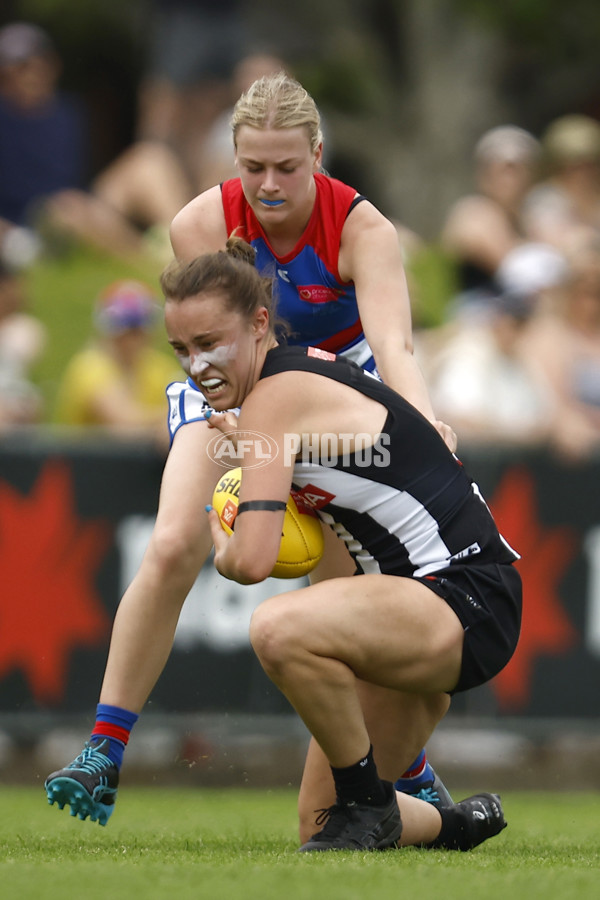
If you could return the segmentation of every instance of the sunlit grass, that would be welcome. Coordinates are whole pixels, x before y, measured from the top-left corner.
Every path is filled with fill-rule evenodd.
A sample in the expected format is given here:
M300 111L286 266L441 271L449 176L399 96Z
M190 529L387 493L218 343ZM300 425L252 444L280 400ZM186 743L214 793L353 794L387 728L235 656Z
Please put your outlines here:
M67 811L48 806L41 788L6 787L1 788L0 867L2 897L23 899L84 896L90 900L131 897L142 891L144 898L196 898L313 900L317 898L403 898L463 900L465 896L485 896L487 900L523 900L533 898L590 898L596 896L600 850L599 795L514 793L503 798L509 827L499 836L468 854L408 850L382 853L333 853L302 855L296 852L296 796L293 790L194 789L122 788L116 811L106 828L72 818Z

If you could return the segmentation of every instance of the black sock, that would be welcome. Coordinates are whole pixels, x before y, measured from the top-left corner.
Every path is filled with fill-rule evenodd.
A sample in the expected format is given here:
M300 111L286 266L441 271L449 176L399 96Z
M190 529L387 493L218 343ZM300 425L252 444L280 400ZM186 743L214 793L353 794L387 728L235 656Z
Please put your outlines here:
M337 797L344 802L355 802L363 804L380 805L385 805L390 799L378 774L374 760L372 747L370 747L368 755L353 765L342 768L331 767L335 785Z
M456 805L452 807L436 807L442 818L442 825L438 837L432 842L423 846L428 849L469 850L472 845L468 817L464 810Z

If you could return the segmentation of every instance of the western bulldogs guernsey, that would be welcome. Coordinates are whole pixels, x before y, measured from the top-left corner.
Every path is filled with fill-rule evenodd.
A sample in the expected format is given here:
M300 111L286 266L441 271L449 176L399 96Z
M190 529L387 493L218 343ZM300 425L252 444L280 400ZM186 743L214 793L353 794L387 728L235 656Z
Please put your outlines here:
M365 450L339 458L316 459L311 455L296 462L293 479L295 488L344 541L362 572L421 577L446 569L454 563L463 565L510 564L520 558L500 535L489 510L475 485L435 430L420 413L399 395L351 362L314 349L281 346L268 353L260 377L264 378L284 371L297 370L317 373L347 385L379 402L389 410L386 422L377 444L366 455Z
M341 234L347 217L354 205L364 199L354 189L331 177L317 172L315 206L305 231L292 252L280 258L275 254L262 227L245 199L239 177L222 183L222 197L227 233L243 238L256 249L256 266L263 275L274 278L278 315L290 324L292 330L287 343L315 347L348 357L361 366L370 370L374 368L372 354L364 336L359 316L354 285L340 281L338 262Z

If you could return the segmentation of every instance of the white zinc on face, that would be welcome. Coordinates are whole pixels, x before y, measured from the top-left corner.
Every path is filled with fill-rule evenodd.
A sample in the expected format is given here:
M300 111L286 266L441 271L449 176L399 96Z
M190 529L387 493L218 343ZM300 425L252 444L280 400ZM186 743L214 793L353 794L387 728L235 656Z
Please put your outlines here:
M225 365L236 356L237 348L237 344L234 342L230 344L224 344L207 351L199 351L184 357L179 357L180 363L186 374L195 377L199 376L211 366L219 368Z

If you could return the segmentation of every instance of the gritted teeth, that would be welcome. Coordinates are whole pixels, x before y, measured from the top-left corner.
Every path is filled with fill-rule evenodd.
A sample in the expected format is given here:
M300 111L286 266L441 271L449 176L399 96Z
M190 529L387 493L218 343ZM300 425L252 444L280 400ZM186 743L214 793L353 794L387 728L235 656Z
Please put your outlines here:
M213 388L223 383L222 379L214 378L201 381L202 387L209 389Z

